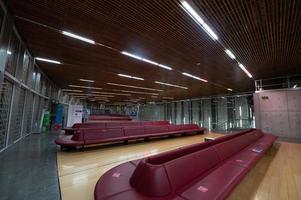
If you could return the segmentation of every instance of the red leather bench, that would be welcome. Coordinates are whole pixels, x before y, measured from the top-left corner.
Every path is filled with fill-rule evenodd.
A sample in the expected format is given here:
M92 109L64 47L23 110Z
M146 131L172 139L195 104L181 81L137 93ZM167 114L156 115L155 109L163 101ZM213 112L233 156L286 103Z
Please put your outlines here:
M127 126L131 126L150 125L167 125L171 123L168 121L135 121L133 122L107 122L89 123L77 123L72 126L72 127L62 129L64 130L66 134L70 135L74 134L74 132L80 129L99 129L110 128Z
M102 121L106 121L119 120L119 121L123 120L128 121L132 120L129 116L121 115L91 115L90 117L89 115L89 120L94 121L92 120Z
M142 159L125 163L111 169L102 176L97 183L94 192L94 196L96 200L121 200L125 199L138 200L170 200L200 200L225 199L246 174L264 154L277 138L276 136L264 133L260 130L252 129L237 134L233 134L221 137L214 140L181 148Z
M174 135L188 133L203 132L207 129L198 127L198 125L194 124L188 124L184 125L159 125L137 126L129 126L119 127L100 129L78 129L72 137L72 135L56 138L55 143L64 147L70 147L83 146L92 144L96 144L109 142L122 141L127 141L133 139L145 138Z

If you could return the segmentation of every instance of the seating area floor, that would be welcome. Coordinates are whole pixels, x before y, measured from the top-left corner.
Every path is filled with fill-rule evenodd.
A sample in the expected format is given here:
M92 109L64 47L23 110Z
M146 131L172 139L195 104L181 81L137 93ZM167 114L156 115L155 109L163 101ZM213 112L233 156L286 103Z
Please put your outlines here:
M218 137L223 135L218 133L208 133L199 135L180 137L176 137L165 139L153 139L147 142L141 141L137 141L131 142L127 145L120 143L87 148L83 151L59 151L57 155L57 162L62 199L67 200L71 199L76 200L94 200L93 194L95 185L100 176L110 169L122 163L132 160L138 159L191 144L203 142L205 137ZM231 194L229 200L247 199L262 200L296 200L301 199L301 191L297 189L301 187L301 144L285 142L286 141L277 141L271 149L266 154L247 175Z

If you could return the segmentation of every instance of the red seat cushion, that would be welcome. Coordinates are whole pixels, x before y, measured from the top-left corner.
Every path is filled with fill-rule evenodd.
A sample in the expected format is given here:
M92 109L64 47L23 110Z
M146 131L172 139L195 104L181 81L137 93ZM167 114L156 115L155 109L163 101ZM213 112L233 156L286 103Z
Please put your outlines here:
M83 141L78 141L72 140L72 136L63 136L65 137L60 137L55 140L55 143L59 145L67 147L80 146L84 145L84 141L82 140Z
M128 162L128 163L123 164L116 167L112 169L105 173L97 183L94 192L95 199L104 199L112 195L125 191L130 190L131 188L129 181L130 177L131 177L134 170L135 170L135 166L132 164Z
M183 190L178 191L179 194L186 199L193 200L202 200L200 199L208 200L225 199L234 187L235 183L241 180L243 176L247 171L245 168L225 163L220 166L207 175L197 182L190 185Z
M209 147L209 148L192 153L181 157L170 161L164 164L165 167L171 184L173 188L173 190L175 190L184 185L190 182L194 179L199 176L206 171L210 169L216 165L220 162L220 160L214 148L213 147ZM185 169L185 173L183 173L183 169Z

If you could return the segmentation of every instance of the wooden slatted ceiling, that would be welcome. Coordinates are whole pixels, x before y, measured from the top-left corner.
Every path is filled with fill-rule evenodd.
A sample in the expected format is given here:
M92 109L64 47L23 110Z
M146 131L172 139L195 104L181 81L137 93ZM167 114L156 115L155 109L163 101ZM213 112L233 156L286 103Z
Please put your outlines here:
M153 1L143 0L101 1L97 0L76 1L68 0L21 0L6 0L16 18L17 25L31 50L35 56L51 58L62 61L63 65L56 66L40 62L39 64L51 78L63 88L70 84L83 84L78 82L78 78L86 78L96 80L95 86L107 89L123 89L118 87L105 85L109 82L164 89L160 96L172 96L178 99L227 93L226 87L232 88L236 91L249 91L254 89L254 82L245 75L238 67L236 62L228 58L221 45L211 39L187 14L180 6L180 2L176 0ZM237 0L230 1L220 0L192 0L200 12L206 17L206 21L217 33L222 44L233 51L240 62L244 64L256 79L297 73L301 73L300 22L300 1L274 0L265 1ZM66 37L56 31L23 20L17 17L23 17L49 26L59 30L68 30L93 39L98 42L114 48L120 51L124 50L172 67L173 71L164 70L152 65L138 61L106 48L88 44ZM203 83L180 74L181 70L207 79L210 83ZM186 86L189 90L161 86L153 82L160 81ZM145 78L145 82L118 77L115 73L123 73ZM115 98L116 101L123 98ZM133 95L137 97L142 95Z

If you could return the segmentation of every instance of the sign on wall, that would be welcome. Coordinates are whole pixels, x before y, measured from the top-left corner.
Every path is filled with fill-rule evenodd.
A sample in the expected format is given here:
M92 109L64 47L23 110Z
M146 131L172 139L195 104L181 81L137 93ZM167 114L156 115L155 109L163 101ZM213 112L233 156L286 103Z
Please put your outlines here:
M83 106L81 105L69 105L68 111L67 126L67 127L71 127L72 126L76 123L82 123L83 113Z

